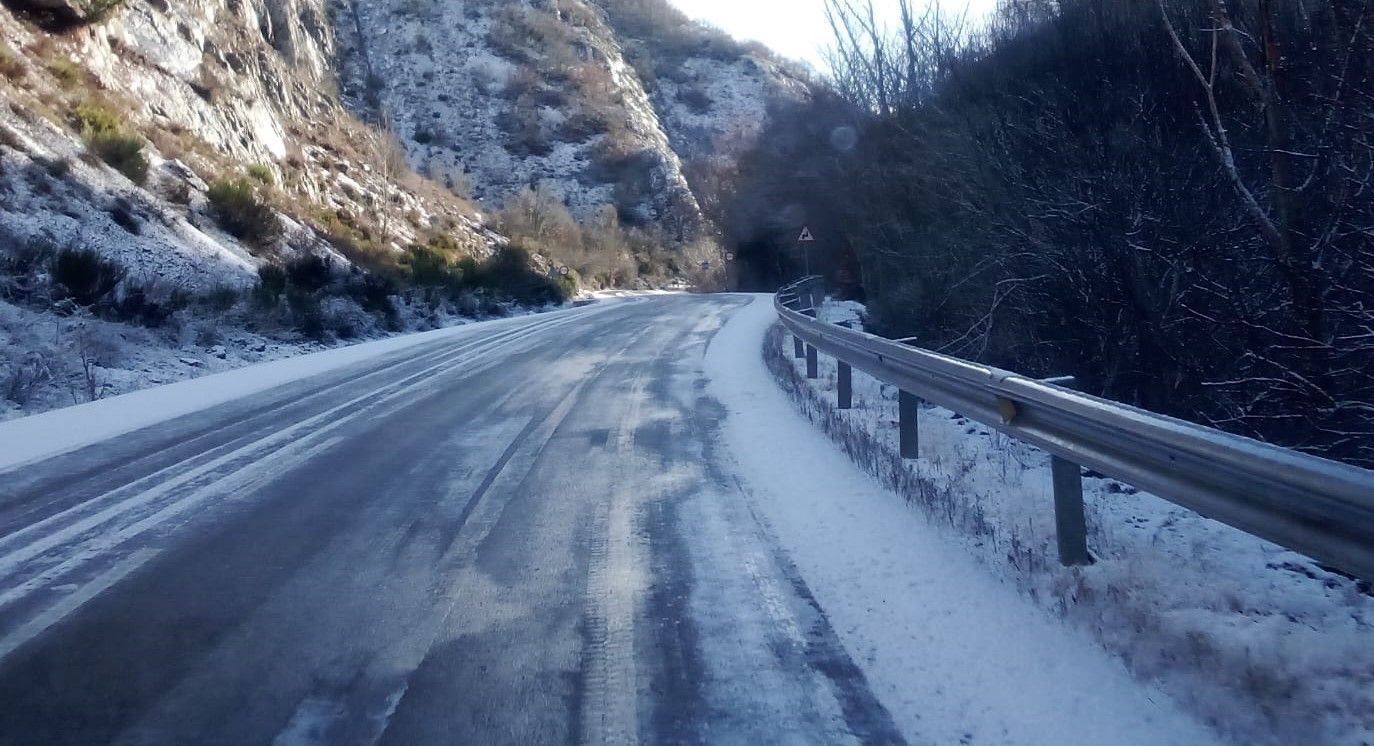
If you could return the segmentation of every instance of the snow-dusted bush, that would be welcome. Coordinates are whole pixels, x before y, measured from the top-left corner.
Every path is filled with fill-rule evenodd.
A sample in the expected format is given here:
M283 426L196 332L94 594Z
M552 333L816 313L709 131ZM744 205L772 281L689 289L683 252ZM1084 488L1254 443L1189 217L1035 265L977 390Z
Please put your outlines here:
M322 301L320 310L326 329L340 340L350 340L377 330L377 319L351 298L334 296Z
M325 288L334 280L334 270L331 262L326 258L311 254L306 254L294 258L287 262L284 269L288 283L294 288L307 292L316 292Z
M694 114L704 114L710 111L714 102L707 91L699 85L695 85L681 88L678 93L677 98L689 108Z
M267 305L275 305L287 288L288 276L284 268L276 264L264 264L258 269L259 281L254 294L260 299L267 301Z
M47 269L55 248L50 243L40 240L21 240L13 236L2 236L10 244L0 251L0 299L15 302L28 302L47 299L45 295L49 292Z
M0 76L10 81L18 81L27 76L28 68L8 46L0 45Z
M77 392L78 388L86 401L94 401L104 396L108 387L104 369L119 364L124 354L124 346L116 331L105 325L95 323L88 317L73 319L67 330L67 351L74 358L73 375L77 382L68 386L75 404L78 400Z
M69 248L59 251L53 258L50 265L51 276L64 297L83 307L89 308L109 299L127 274L127 270L116 261L104 257L94 250Z
M270 166L258 163L260 164L251 164L245 169L248 177L258 182L265 187L270 187L275 186L276 180L275 175Z
M20 407L28 405L36 392L42 385L52 380L54 364L43 351L36 349L25 350L13 345L6 345L0 351L0 396Z
M166 324L178 310L185 306L187 299L184 294L159 288L156 283L141 283L126 281L120 291L111 311L111 317L117 320L152 328Z
M513 65L504 59L493 57L475 57L467 63L467 70L472 77L476 86L483 92L494 90L503 90L511 79L516 69Z

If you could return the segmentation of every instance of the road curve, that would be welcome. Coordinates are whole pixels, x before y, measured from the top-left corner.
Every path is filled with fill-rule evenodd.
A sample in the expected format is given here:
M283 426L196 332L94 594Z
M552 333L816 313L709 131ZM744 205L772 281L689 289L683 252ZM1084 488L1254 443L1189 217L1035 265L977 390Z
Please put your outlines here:
M640 299L480 327L0 474L0 744L270 744L902 742L792 565L753 516L717 447L721 407L706 395L701 363L706 345L725 319L749 300L729 295Z

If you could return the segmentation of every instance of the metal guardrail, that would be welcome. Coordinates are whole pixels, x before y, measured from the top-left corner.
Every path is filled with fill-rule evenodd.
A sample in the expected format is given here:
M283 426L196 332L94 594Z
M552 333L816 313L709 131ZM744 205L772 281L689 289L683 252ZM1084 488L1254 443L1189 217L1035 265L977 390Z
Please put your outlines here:
M900 455L914 459L918 452L917 410L919 398L978 421L1051 454L1060 559L1066 564L1091 564L1083 516L1081 476L1083 466L1251 534L1306 555L1365 580L1374 580L1374 472L1149 412L987 366L968 362L814 319L822 297L822 280L813 276L783 288L774 301L781 322L795 340L797 357L807 357L808 376L815 378L818 350L839 360L838 393L842 409L851 405L853 367L900 389Z

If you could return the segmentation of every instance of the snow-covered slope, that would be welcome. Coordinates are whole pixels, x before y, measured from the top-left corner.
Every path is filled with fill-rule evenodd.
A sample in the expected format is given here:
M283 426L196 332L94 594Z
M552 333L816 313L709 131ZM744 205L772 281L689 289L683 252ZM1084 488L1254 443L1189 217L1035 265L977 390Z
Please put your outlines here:
M578 0L554 3L526 1L417 3L410 0L341 0L335 4L337 16L352 19L351 34L342 35L346 90L362 106L374 106L406 141L416 168L443 183L467 182L478 198L497 205L516 191L541 183L553 188L580 217L590 216L605 205L616 205L624 218L645 223L668 224L690 233L701 214L683 176L681 164L635 71L626 63L617 40L598 14Z
M389 241L401 244L440 224L472 251L485 251L492 241L464 203L439 189L421 190L386 172L376 150L379 135L348 115L334 91L335 36L323 0L189 0L175 4L132 0L102 23L63 30L36 26L7 10L0 10L0 32L10 64L0 94L0 156L4 161L0 232L18 244L38 238L60 245L76 242L113 254L133 272L190 287L249 284L255 276L256 257L274 250L328 252L322 231L309 229L323 213L363 216L386 204L405 219L394 220ZM204 195L209 181L240 176L253 166L277 184L288 223L283 245L251 248L220 230L207 213ZM91 157L83 164L82 106L109 113L124 132L148 140L144 153L150 165L147 181L139 185ZM113 204L120 200L140 228L132 229L109 219Z
M716 187L712 182L733 170L737 158L754 145L770 118L770 105L800 102L812 96L812 73L800 64L783 59L761 45L736 41L718 30L692 21L662 0L593 0L619 37L626 56L641 78L673 147L682 160L688 179L709 209Z
M676 150L685 161L729 161L753 145L767 124L769 103L778 100L802 100L810 95L808 85L785 65L770 57L756 52L746 52L729 60L706 56L690 58L677 67L675 75L658 77L653 96L658 111Z
M702 222L701 210L685 175L684 161L726 156L748 146L766 121L767 104L777 96L806 96L806 84L763 50L751 50L698 27L657 29L659 35L701 34L714 44L673 57L664 74L646 69L634 55L681 40L628 35L617 22L617 7L584 0L530 0L418 3L411 0L333 0L340 27L345 90L355 105L387 120L407 144L414 165L439 183L468 186L481 201L498 205L516 191L541 183L560 195L577 216L586 217L611 204L626 223L656 225L676 240L693 237Z

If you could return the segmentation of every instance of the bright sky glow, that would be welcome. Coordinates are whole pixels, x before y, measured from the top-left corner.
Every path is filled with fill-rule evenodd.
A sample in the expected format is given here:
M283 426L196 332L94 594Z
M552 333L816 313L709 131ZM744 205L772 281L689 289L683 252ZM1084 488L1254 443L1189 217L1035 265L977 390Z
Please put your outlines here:
M739 39L759 41L786 57L807 62L820 71L826 70L822 50L831 45L832 34L825 16L825 0L670 0L690 17L710 23ZM994 4L994 0L967 0L971 15L983 16ZM896 3L892 0L876 0L875 7L891 21L897 18ZM942 5L951 12L963 9L965 0L950 0Z

